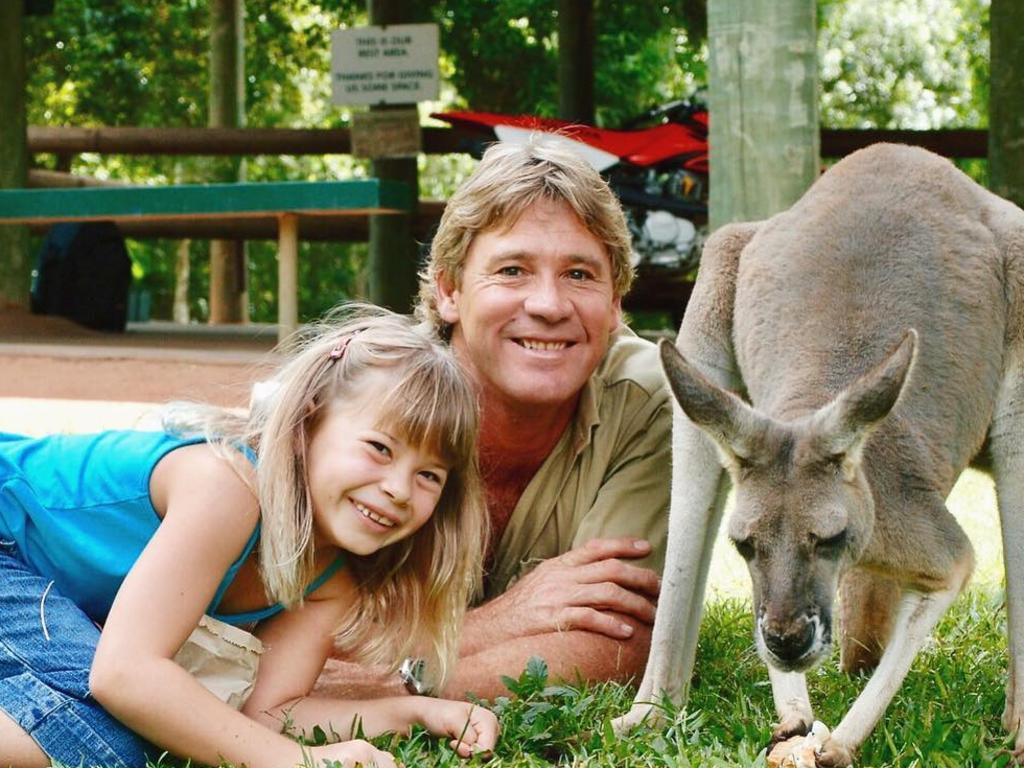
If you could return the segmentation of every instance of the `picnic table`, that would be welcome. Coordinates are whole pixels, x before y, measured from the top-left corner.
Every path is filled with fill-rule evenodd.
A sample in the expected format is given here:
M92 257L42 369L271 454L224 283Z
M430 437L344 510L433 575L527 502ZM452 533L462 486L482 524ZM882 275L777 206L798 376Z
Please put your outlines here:
M411 209L413 197L408 185L390 180L362 179L337 181L237 183L184 185L69 188L61 189L0 189L0 224L49 224L67 221L166 221L176 219L214 219L225 220L276 217L278 231L278 337L282 339L298 327L298 253L299 217L337 217L372 214L400 213Z

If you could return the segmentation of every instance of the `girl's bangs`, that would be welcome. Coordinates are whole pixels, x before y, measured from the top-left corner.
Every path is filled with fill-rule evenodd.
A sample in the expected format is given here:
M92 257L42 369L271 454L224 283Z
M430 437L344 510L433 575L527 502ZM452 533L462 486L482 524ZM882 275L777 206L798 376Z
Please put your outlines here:
M400 380L385 396L381 406L382 422L381 427L395 432L411 445L424 447L452 466L463 466L475 457L476 403L471 391L450 366L440 365L434 360L418 365L409 366Z

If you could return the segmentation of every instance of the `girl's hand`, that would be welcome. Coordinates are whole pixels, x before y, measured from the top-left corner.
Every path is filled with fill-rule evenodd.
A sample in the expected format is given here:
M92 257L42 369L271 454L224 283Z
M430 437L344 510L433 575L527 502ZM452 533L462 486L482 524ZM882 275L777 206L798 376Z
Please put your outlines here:
M468 757L473 754L491 752L495 746L500 728L496 716L489 710L473 703L424 697L415 697L422 705L417 719L427 730L436 735L451 737L450 746L462 757Z
M378 749L365 740L352 740L328 745L308 748L308 753L311 758L314 768L323 768L337 761L345 768L355 768L359 765L363 768L399 768L396 760L390 753Z

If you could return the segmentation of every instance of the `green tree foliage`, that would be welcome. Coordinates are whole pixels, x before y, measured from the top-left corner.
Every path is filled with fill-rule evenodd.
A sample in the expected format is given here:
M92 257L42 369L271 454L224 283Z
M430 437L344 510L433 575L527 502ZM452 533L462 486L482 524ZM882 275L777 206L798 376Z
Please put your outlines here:
M159 3L136 0L60 0L51 15L26 19L29 124L39 125L200 127L207 123L208 9L204 0L169 0ZM246 0L246 86L247 124L254 127L324 127L336 125L347 116L329 103L329 34L342 23L365 23L364 3ZM361 244L302 243L300 257L300 311L303 318L316 317L339 300L361 293L360 272L365 247ZM215 177L216 158L85 155L76 158L73 171L133 183L199 183ZM365 176L365 164L345 156L255 157L247 165L248 180L317 179ZM146 240L129 244L138 285L152 291L154 316L170 317L175 242ZM270 321L276 316L274 243L256 242L250 248L250 300L253 320ZM207 310L208 278L207 250L204 244L192 243L190 301L193 316L204 320Z
M58 0L51 15L25 18L29 123L39 125L204 126L207 113L208 6L206 0ZM987 107L987 29L989 0L819 0L822 120L825 127L906 127L984 126ZM422 113L444 107L554 115L557 109L557 0L429 0L421 12L441 25L443 104L421 105ZM253 127L332 127L349 120L350 110L329 104L329 35L337 26L367 24L366 0L246 0L246 122ZM659 3L595 0L597 122L612 128L657 103L689 95L706 83L706 0L665 0ZM363 294L364 245L304 243L300 255L300 316L312 318L343 297ZM73 171L137 183L201 182L212 178L215 158L87 155L76 157ZM367 175L367 165L344 155L317 157L253 157L246 162L249 180L346 178ZM176 242L140 241L130 244L140 283L154 291L154 314L169 317ZM270 321L276 316L274 244L263 242L250 246L251 317ZM444 198L473 165L463 156L420 158L421 197ZM195 243L192 261L191 305L194 317L204 319L207 288L206 246Z
M985 127L988 96L988 0L825 0L819 4L821 23L819 50L822 89L821 118L826 127L930 129L944 127Z
M1021 80L1024 76L1024 48L1020 44L1020 30L1024 20L1024 5L1014 0L993 0L991 25L993 32L991 40L993 75L991 85L989 152L992 190L1019 205L1024 205L1024 102L1020 97Z
M557 112L557 2L551 0L437 0L435 17L441 27L442 46L447 56L445 75L455 87L460 102L476 110L556 116ZM703 2L617 3L595 0L597 122L613 127L655 104L690 95L696 87L707 83L702 46L707 20Z
M197 2L152 5L133 2L91 2L87 0L60 0L51 16L29 17L26 21L26 54L28 63L30 99L28 109L30 124L101 125L202 125L205 111L204 91L206 54L204 37L197 33L206 24L206 4Z

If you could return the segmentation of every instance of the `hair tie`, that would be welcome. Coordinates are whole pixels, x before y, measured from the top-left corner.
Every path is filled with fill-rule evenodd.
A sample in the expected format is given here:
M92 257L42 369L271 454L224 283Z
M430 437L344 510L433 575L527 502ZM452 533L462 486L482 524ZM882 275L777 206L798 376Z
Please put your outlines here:
M328 355L329 359L334 361L340 360L343 356L351 338L350 336L344 338L338 345L331 349Z
M359 333L362 329L356 329L346 336L333 348L328 353L328 357L332 362L342 359L349 344L354 336Z

